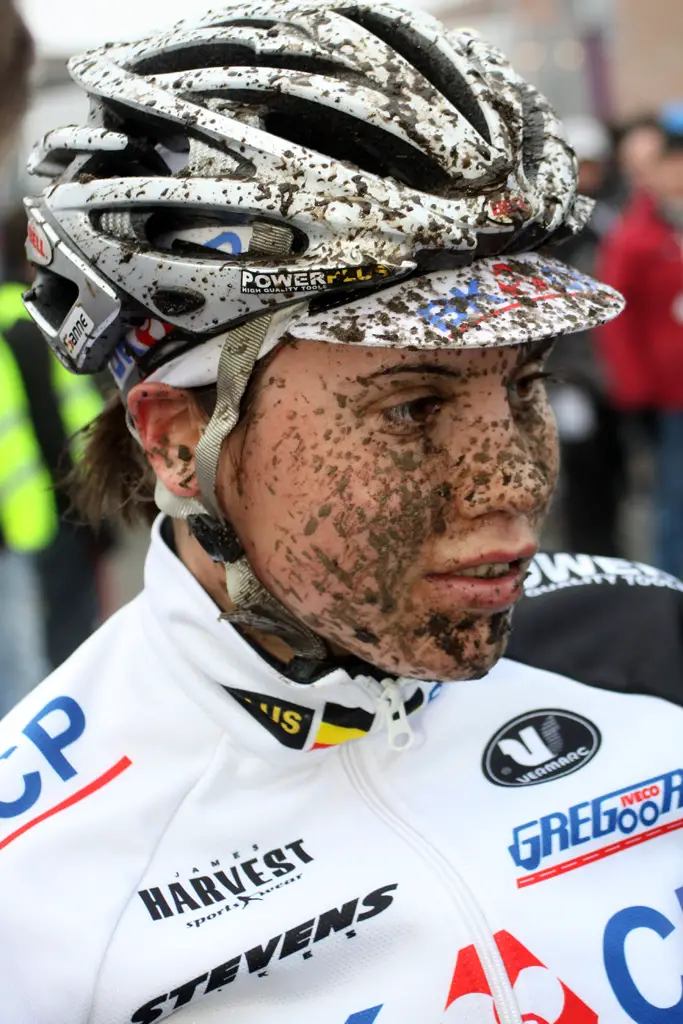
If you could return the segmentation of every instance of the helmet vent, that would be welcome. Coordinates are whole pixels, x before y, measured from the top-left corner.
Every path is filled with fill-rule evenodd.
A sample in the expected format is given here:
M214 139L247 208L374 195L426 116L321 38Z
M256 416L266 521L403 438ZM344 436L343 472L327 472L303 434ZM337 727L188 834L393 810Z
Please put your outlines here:
M107 122L128 136L131 142L125 154L94 154L95 164L84 169L97 177L132 176L144 176L149 175L169 177L196 173L198 160L203 164L203 174L218 173L236 178L252 178L253 165L241 155L228 150L219 143L207 148L206 138L196 137L190 125L182 136L162 118L148 112L142 113L127 108L113 100L107 100L106 108ZM207 166L211 155L215 167Z
M157 288L150 297L151 301L163 316L176 317L195 312L205 306L205 299L203 295L188 289L174 288Z
M400 22L387 19L376 12L363 8L340 8L338 13L369 31L389 47L398 53L412 66L463 115L487 143L491 142L489 127L475 95L464 77L430 40L422 36L414 29Z
M524 126L522 144L522 162L526 175L531 181L535 180L539 167L543 160L545 144L545 125L543 113L538 104L536 91L524 83L521 89L521 94Z
M36 307L46 322L56 331L60 329L64 321L79 298L79 288L74 282L43 267L37 267L33 284L26 296Z
M325 58L295 53L260 53L248 46L220 40L212 43L193 44L146 57L131 65L130 70L142 75L169 74L215 67L266 67L339 77L343 73L347 78L348 72L336 62Z
M231 100L259 107L262 126L264 130L291 143L311 149L331 159L351 164L363 171L384 177L390 177L416 190L435 193L450 188L451 178L435 161L410 144L395 136L391 140L391 146L387 146L387 134L385 130L337 109L328 108L302 98L273 92L261 92L254 90L239 90L228 93Z
M229 20L221 22L212 23L212 28L216 29L220 28L241 27L246 27L252 29L265 29L267 30L280 27L281 23L274 20L241 18Z

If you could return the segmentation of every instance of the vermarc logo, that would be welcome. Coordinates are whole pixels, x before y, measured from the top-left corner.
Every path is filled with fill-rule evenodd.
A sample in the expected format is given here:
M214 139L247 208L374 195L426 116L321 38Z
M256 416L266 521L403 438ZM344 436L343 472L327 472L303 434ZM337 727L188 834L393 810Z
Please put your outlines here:
M579 770L593 758L600 748L601 736L596 726L587 719L575 713L557 709L541 709L521 715L502 726L486 746L482 766L485 775L493 784L508 787L521 787L551 781Z

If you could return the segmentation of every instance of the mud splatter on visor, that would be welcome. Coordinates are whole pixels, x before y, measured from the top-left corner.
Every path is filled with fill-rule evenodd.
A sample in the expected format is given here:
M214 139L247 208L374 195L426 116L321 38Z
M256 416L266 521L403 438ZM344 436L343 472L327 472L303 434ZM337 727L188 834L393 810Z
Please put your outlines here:
M274 316L258 357L268 354L280 341L311 340L376 347L425 349L430 350L515 345L593 328L616 317L624 307L623 297L610 287L540 252L483 259L465 268L433 273L406 281L339 307L310 314L307 300L279 310ZM216 382L219 357L227 334L221 334L190 350L173 357L145 377L180 387L198 387ZM135 353L163 339L170 329L158 321L147 321L142 330L131 331L110 365L118 384L126 390L134 383L129 374L135 362Z

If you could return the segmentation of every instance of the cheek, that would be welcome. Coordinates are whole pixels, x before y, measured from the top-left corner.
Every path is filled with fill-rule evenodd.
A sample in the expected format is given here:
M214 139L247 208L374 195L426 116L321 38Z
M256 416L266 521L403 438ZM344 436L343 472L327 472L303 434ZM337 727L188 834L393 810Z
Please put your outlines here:
M547 396L545 395L518 419L519 430L524 439L524 445L535 468L535 474L540 485L547 491L549 497L557 482L559 471L559 443L556 422Z
M321 564L316 549L322 544L333 560L344 543L334 525L351 503L349 499L349 484L358 461L351 445L344 444L348 432L338 420L332 430L322 431L319 424L330 421L328 417L299 411L278 416L276 412L265 417L248 429L239 456L241 466L249 466L249 473L242 476L239 500L231 510L231 518L246 548L252 567L267 585L287 576L295 576L301 583L302 567L307 565L309 574Z
M552 487L556 485L559 472L560 460L560 451L557 424L549 402L546 396L539 417L539 427L532 441L535 446L540 466Z
M262 443L263 436L273 436L267 423L248 433L241 458L251 469L242 489L239 516L233 518L256 573L268 587L314 613L349 598L362 604L377 604L387 611L395 602L396 580L414 565L426 538L443 519L444 491L430 481L414 454L368 442L353 422L342 416L328 436L320 435L315 417L301 416L268 451Z

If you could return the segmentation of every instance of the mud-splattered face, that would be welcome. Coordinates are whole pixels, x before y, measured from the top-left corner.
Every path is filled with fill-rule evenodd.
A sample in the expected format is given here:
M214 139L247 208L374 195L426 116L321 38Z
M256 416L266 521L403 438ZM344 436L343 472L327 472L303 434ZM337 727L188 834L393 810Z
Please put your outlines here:
M558 461L555 428L540 376L546 351L525 346L499 349L421 352L302 342L281 347L269 365L247 416L227 441L219 474L219 496L258 577L296 615L332 643L389 671L415 677L446 680L480 677L504 651L512 606L521 593L521 585L556 479Z

